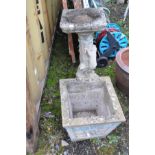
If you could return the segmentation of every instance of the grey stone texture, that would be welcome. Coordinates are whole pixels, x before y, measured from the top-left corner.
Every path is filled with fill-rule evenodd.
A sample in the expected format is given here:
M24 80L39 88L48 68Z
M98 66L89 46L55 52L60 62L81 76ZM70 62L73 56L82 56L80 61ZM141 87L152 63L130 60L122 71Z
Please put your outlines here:
M76 74L77 79L83 80L85 78L92 80L98 78L97 74L93 71L96 67L97 63L96 62L96 55L97 49L95 45L93 43L93 33L97 31L100 31L104 29L107 23L106 22L105 14L102 7L97 9L93 8L88 8L86 9L64 9L62 13L61 21L60 22L60 26L63 32L68 33L77 33L79 38L79 46L80 60L80 64L78 68L78 70Z
M61 101L62 119L62 124L63 126L67 131L72 141L76 141L93 138L98 137L104 137L117 127L120 123L125 121L125 118L121 107L114 89L111 81L109 77L99 77L99 79L95 81L90 82L88 81L82 81L75 79L61 79L60 82Z
M78 70L76 74L76 79L61 79L59 83L60 83L61 102L62 118L62 125L67 131L72 141L76 141L98 137L105 137L113 130L122 122L125 121L125 118L119 102L110 79L109 77L100 77L93 71L96 67L96 54L97 50L95 45L93 43L93 33L105 29L106 24L106 20L103 8L97 8L99 9L91 8L85 9L79 9L63 10L61 19L60 26L63 32L68 33L77 33L79 38L79 42L80 64Z
M98 9L92 8L88 8L84 9L64 9L62 13L60 24L60 26L63 32L66 33L88 33L93 32L100 31L104 29L107 23L106 22L105 14L103 8L96 8Z

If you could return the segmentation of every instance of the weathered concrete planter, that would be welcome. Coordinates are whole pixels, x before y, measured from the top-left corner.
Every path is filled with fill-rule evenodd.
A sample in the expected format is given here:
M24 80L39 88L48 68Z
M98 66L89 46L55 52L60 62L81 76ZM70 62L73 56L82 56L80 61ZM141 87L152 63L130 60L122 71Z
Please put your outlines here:
M87 81L79 81L75 79L64 79L60 80L61 103L62 117L62 122L63 126L67 131L72 141L76 141L93 138L96 137L104 137L107 135L118 126L121 122L125 121L125 118L119 102L115 92L113 86L109 77L100 77L100 80L95 81L91 82Z

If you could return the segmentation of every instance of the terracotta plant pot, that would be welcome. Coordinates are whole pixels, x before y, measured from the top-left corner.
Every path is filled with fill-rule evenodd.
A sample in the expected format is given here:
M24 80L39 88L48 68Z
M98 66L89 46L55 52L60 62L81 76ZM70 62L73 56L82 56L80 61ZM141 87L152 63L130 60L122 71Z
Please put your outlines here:
M127 95L129 95L129 47L125 48L124 48L119 51L116 56L116 84L119 89Z

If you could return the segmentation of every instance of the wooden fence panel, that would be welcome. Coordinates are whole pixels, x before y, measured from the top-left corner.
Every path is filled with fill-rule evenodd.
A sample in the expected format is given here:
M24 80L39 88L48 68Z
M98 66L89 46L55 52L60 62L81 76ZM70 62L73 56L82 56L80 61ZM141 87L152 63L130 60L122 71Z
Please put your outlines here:
M26 15L27 13L27 19L28 27L30 34L30 40L31 38L30 42L32 43L32 47L34 52L35 57L34 60L36 64L39 76L39 80L42 80L45 76L45 64L44 51L42 51L42 43L40 29L39 21L38 19L36 7L35 0L29 0L25 1L27 2L27 10Z
M36 111L35 105L34 105L31 97L30 86L30 82L29 84L30 80L28 76L27 77L28 73L27 72L26 77L26 151L30 153L33 153L37 148L37 143L39 131L38 126Z
M61 0L46 0L46 5L48 14L48 18L50 27L51 34L53 34L55 27L57 16L58 13L61 5Z
M27 34L27 39L26 37L27 41L26 48L27 53L26 51L26 56L27 64L26 62L27 72L30 82L30 92L34 103L38 102L39 98L41 91L40 93L39 82L38 77L37 70L35 66L35 64L33 60L34 58L33 51L31 45L31 43L29 39L29 34ZM27 33L29 33L28 31Z
M48 49L51 45L51 33L50 26L49 22L48 13L46 2L45 0L40 0L40 4L42 4L40 6L43 17L44 22L42 23L44 23L44 27L46 35L47 45L48 43Z
M53 25L55 25L56 17L55 19L56 15L56 2L55 4L56 0L53 0L52 3L52 13Z
M27 75L29 74L27 72L26 79L26 148L27 152L33 152L34 148L34 135L37 133L34 133L34 120L35 108L32 101L31 96L29 84L29 79Z
M49 22L51 33L52 35L54 28L53 21L52 8L52 2L53 4L52 0L46 0L46 4L48 13Z
M37 10L37 15L39 23L40 28L41 44L41 48L42 52L44 55L45 62L48 60L49 54L48 41L49 37L48 39L49 30L48 28L46 14L43 12L45 11L45 7L44 5L45 1L43 0L37 0L36 6Z
M26 71L27 75L26 80L26 94L27 92L26 101L26 121L27 129L26 127L27 143L27 152L34 152L36 148L37 135L38 131L38 124L40 113L40 104L43 88L44 86L47 73L49 62L50 53L55 29L57 21L58 13L60 8L61 2L61 0L27 0L26 3L26 22L27 26L26 33Z

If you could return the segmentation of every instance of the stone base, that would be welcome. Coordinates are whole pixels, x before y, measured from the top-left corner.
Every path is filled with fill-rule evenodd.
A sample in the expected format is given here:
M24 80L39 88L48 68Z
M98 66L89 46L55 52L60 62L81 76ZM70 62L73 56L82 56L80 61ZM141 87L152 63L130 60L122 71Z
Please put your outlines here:
M110 132L116 128L121 122L125 121L125 118L119 102L110 79L109 77L99 77L99 79L90 82L85 80L83 81L75 79L66 79L60 80L61 103L62 117L62 124L63 126L67 131L72 141L76 141L93 138L96 137L103 137L107 136Z
M94 70L79 70L79 68L76 74L76 76L77 80L86 81L91 81L89 82L94 81L95 81L99 80L99 76L96 74Z

